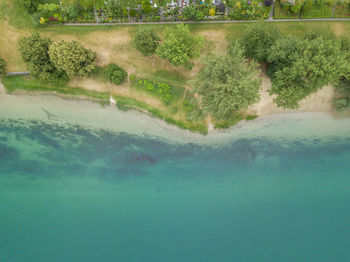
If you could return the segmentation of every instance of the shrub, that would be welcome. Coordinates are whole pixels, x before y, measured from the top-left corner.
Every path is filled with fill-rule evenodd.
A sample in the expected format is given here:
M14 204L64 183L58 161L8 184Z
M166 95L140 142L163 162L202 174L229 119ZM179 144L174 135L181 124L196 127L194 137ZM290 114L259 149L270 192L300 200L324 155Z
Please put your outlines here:
M6 68L7 64L5 60L1 58L0 59L0 76L5 76L6 74Z
M52 41L48 38L43 38L37 33L27 37L21 37L18 41L19 50L23 60L31 74L36 77L41 79L45 79L63 77L64 73L56 68L54 64L51 61L48 53L50 44L51 45Z
M268 23L256 23L245 32L240 42L244 46L246 56L254 58L257 62L266 62L268 54L272 45L274 44L276 40L280 38L280 32L272 24Z
M31 14L36 12L39 4L39 1L37 0L24 0L24 5L26 8L28 12L29 13Z
M196 90L202 97L202 108L212 115L220 119L229 118L236 114L239 110L248 108L252 104L258 102L260 98L259 93L259 89L261 85L261 79L259 76L259 71L257 68L257 64L253 62L249 63L244 56L244 50L237 41L229 50L228 54L214 56L210 59L205 68L201 70L198 79L198 84Z
M148 56L154 54L159 44L160 39L158 35L156 35L153 29L149 27L141 26L140 26L135 36L134 41L137 49L141 52L143 56Z
M225 4L222 2L220 2L217 6L218 13L219 12L224 13L226 8Z
M178 24L174 27L166 27L164 33L164 39L161 45L156 50L157 55L168 60L173 66L179 66L183 65L189 67L191 64L190 59L194 58L199 56L201 47L203 41L201 37L191 35L188 25Z
M340 112L350 109L350 80L344 79L343 78L337 86L336 85L336 90L338 94L338 97L335 98L333 102L334 102L334 106L336 110Z
M108 12L108 16L114 18L121 18L123 15L123 9L121 4L119 0L108 0L106 3L107 10Z
M114 63L110 63L104 70L104 77L109 81L114 84L119 85L123 83L127 77L127 72L121 67Z
M59 69L65 71L68 76L72 77L76 75L84 77L88 77L91 72L95 67L96 53L86 48L81 44L75 41L66 42L65 40L60 42L56 42L51 44L48 52L51 60L54 65Z

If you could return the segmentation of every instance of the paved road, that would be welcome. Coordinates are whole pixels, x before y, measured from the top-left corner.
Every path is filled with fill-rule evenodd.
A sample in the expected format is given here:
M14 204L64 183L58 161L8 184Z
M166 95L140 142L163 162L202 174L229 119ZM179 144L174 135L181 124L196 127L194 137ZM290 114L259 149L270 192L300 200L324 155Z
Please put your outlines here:
M262 20L249 20L219 21L179 21L157 22L144 22L122 23L67 23L63 24L49 25L50 26L104 26L125 25L132 25L153 24L177 24L181 23L194 24L207 24L214 23L212 24L221 23L250 23L266 21L273 22L292 22L313 21L350 21L350 18L316 18L314 19L284 19Z

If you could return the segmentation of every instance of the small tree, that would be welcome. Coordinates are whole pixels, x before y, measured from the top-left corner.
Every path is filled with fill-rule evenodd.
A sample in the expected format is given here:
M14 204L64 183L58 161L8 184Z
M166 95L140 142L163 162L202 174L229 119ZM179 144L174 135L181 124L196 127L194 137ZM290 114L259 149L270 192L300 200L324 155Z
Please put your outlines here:
M6 68L7 64L5 60L1 58L0 59L0 76L5 76L6 74Z
M40 35L36 33L28 37L23 37L18 40L19 51L20 51L22 58L31 74L36 77L42 79L46 79L58 77L62 77L62 72L58 70L55 66L51 61L48 53L49 47L52 42L49 38L44 38L40 37Z
M91 72L95 67L96 53L86 48L81 44L75 41L66 42L65 40L60 42L56 42L50 45L49 50L49 55L51 60L56 67L61 70L65 71L68 76L72 77L76 75L84 77L88 77Z
M114 84L119 85L124 82L127 76L127 72L121 67L114 63L110 63L104 70L104 77L109 81Z
M148 56L154 54L159 44L160 39L158 35L156 35L156 34L152 28L143 26L140 26L135 36L134 41L137 49L141 52L143 56Z
M272 24L268 23L256 23L245 32L240 42L243 46L245 48L245 52L246 56L254 58L258 62L266 62L270 47L274 44L276 40L280 38L280 33Z
M198 36L194 36L190 33L188 25L178 24L174 27L166 27L164 31L164 39L162 43L156 51L157 55L168 60L173 66L179 66L184 65L188 67L192 65L190 61L192 59L198 57L200 53L200 49L202 45L203 41L202 37Z
M259 94L259 90L262 81L259 75L258 65L254 62L249 63L244 56L244 51L237 41L230 49L228 54L212 56L205 68L200 72L196 90L202 97L202 103L203 109L219 119L230 117L239 110L248 108L252 104L258 102L260 98Z

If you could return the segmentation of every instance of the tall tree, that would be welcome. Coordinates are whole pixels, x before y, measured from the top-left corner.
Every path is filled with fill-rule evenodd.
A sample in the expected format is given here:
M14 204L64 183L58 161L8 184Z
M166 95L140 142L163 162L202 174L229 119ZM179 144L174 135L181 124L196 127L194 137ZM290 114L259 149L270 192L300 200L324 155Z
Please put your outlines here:
M91 72L95 67L96 53L86 48L81 44L75 41L66 42L65 40L60 42L56 42L51 44L49 48L49 55L51 60L56 67L61 70L65 71L68 76L71 77L78 75L84 77L88 77Z
M196 91L202 96L202 103L203 109L212 115L218 118L226 118L231 116L239 110L248 108L252 104L258 102L260 98L259 94L259 90L262 81L259 75L258 65L254 62L248 62L244 55L244 51L240 44L236 41L230 49L227 55L216 55L209 59L208 63L205 67L199 74Z
M159 36L156 34L152 28L144 26L140 26L135 36L134 41L137 49L141 52L143 56L148 56L154 54L159 44L160 40Z
M285 108L298 108L300 101L309 95L319 90L326 85L331 83L335 85L344 74L344 69L349 63L346 59L342 50L340 42L329 39L325 39L321 37L313 39L295 40L294 47L290 46L289 41L285 39L281 39L276 42L275 46L271 48L268 59L270 63L278 65L273 75L271 93L278 96L274 100L278 106ZM290 47L286 48L287 44Z
M20 51L22 58L31 74L36 77L42 79L47 79L61 76L62 74L55 66L51 61L48 53L49 47L52 42L49 38L41 37L37 32L27 37L23 37L18 40L19 51Z
M249 28L245 32L240 42L244 46L246 56L253 58L258 62L266 62L268 54L272 45L274 44L276 40L280 38L280 33L276 27L270 23L258 23L254 24Z

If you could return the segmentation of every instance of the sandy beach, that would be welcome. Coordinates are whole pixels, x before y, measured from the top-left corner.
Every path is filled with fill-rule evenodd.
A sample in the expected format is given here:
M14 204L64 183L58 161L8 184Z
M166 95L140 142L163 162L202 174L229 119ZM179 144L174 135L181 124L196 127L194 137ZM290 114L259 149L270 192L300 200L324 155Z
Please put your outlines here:
M50 95L37 94L33 95L28 94L12 95L7 94L0 87L0 119L14 119L47 121L54 124L69 125L80 125L90 128L105 129L116 132L124 132L141 136L151 136L171 142L188 143L196 143L218 145L227 141L247 137L284 137L282 138L332 136L334 132L341 133L345 136L350 136L350 118L337 114L335 118L330 106L330 95L333 89L328 87L304 100L299 111L280 110L274 105L271 98L266 98L266 93L262 93L262 100L251 108L260 116L251 122L245 120L226 130L215 129L205 136L170 125L161 120L151 117L144 113L133 111L122 112L114 106L104 106L85 100L71 99ZM274 128L278 124L278 129Z

